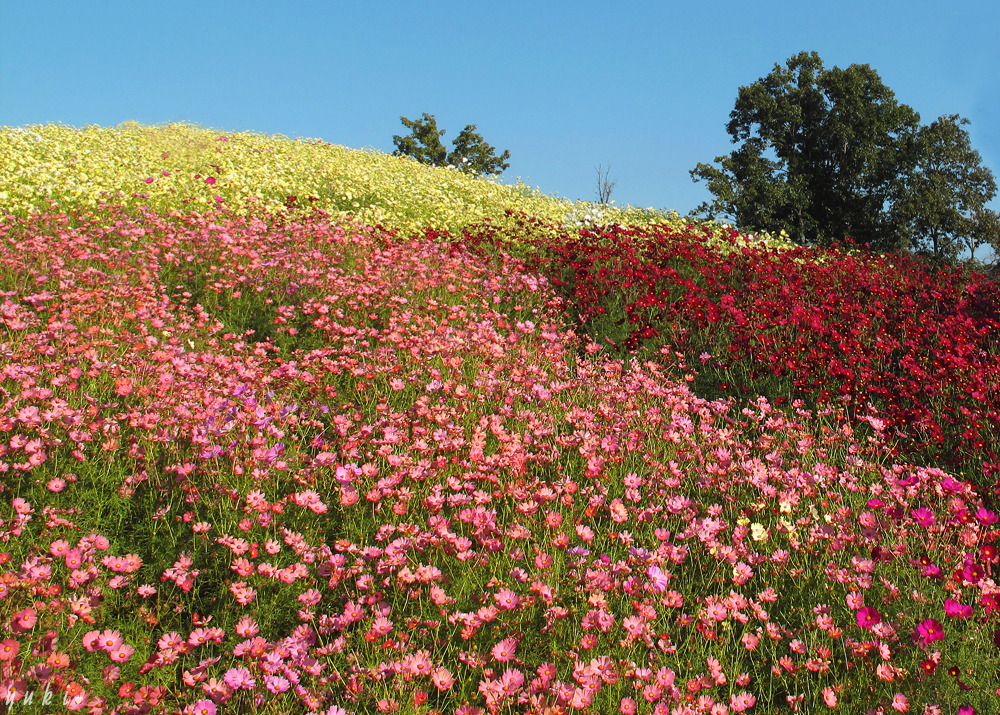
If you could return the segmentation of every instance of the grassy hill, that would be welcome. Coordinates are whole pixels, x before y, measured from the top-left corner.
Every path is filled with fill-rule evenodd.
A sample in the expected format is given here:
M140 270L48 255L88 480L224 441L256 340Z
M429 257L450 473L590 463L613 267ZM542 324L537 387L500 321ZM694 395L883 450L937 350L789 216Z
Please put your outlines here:
M306 141L169 126L115 128L26 127L0 130L0 625L0 691L10 712L221 713L701 713L846 712L990 713L1000 701L1000 589L995 582L997 515L991 508L997 404L998 293L982 276L847 250L802 249L661 213L611 209L598 221L577 222L596 208L387 156Z

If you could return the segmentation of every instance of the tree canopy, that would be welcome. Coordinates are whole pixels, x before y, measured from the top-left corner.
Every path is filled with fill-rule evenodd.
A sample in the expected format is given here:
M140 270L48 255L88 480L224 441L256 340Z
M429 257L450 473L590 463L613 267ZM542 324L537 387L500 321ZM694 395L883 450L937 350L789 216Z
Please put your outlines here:
M917 137L917 164L906 182L905 191L894 207L894 214L907 236L907 244L918 252L934 258L954 259L960 251L967 249L974 258L976 248L985 244L997 247L1000 227L997 214L986 207L986 203L996 196L997 190L995 179L989 169L982 166L980 154L972 149L969 134L961 127L969 121L956 115L943 116L920 130Z
M446 130L439 130L434 116L424 113L420 119L411 120L401 116L400 118L404 126L412 131L408 136L397 135L392 138L396 149L393 153L397 156L410 156L423 163L438 167L451 166L466 172L487 175L498 175L508 168L509 151L505 151L500 156L496 156L495 150L476 130L476 125L467 125L452 142L453 149L449 153L440 140Z
M715 199L696 209L711 218L728 218L742 229L787 234L794 242L805 245L829 245L847 238L880 251L911 249L927 251L938 258L952 258L961 249L996 241L996 215L983 206L997 193L993 177L970 146L964 120L955 116L943 117L927 127L921 127L918 113L899 101L868 64L826 69L816 52L801 52L754 83L740 88L727 130L737 148L729 155L717 157L714 165L701 163L690 173L695 181L704 180Z

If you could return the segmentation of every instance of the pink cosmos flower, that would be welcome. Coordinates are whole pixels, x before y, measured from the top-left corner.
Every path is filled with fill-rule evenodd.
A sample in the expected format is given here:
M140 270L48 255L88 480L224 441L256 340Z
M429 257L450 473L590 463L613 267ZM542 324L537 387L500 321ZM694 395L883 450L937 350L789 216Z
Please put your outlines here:
M403 666L407 673L417 676L422 675L426 675L430 673L432 664L429 651L425 650L421 650L417 652L407 655L402 662Z
M15 658L20 649L20 645L19 641L12 639L6 639L0 642L0 662L10 661Z
M109 652L118 648L124 643L124 639L117 630L104 630L98 635L97 646L102 649Z
M522 687L525 679L523 673L517 669L506 669L501 678L499 685L501 691L507 695L512 695Z
M237 602L241 605L247 605L254 600L256 593L255 589L249 586L244 582L240 581L230 585L230 590Z
M290 687L290 682L284 677L273 675L265 675L263 678L265 685L269 691L276 694L287 691Z
M47 484L47 488L51 491L57 493L62 491L65 487L66 483L64 479L57 477L50 480Z
M893 709L897 710L899 712L907 712L909 709L909 702L905 695L901 693L897 693L893 698L891 705Z
M493 657L499 662L506 662L512 660L515 656L517 644L516 638L508 637L495 645L491 650Z
M185 642L183 637L178 632L169 632L160 637L157 644L160 651L163 651L168 649L175 650L179 648L181 644Z
M256 682L247 668L243 667L235 667L227 670L224 676L224 681L230 688L237 689L245 689L250 690L255 686Z
M254 619L249 616L245 616L240 618L235 627L237 634L243 637L251 637L255 635L260 631Z
M660 667L656 674L656 683L659 687L668 689L674 685L676 675L674 671L667 667Z
M940 485L944 491L954 493L962 492L965 488L965 484L950 477L946 477L941 481Z
M620 712L624 715L635 715L637 709L635 700L630 697L625 697L621 699L620 706Z
M99 631L93 630L85 634L82 638L82 643L88 652L93 652L96 650L101 649L101 635Z
M452 687L455 681L451 673L447 668L441 667L437 667L431 674L432 683L437 687L439 691L447 691Z
M743 561L739 561L733 568L733 573L734 583L741 585L745 584L749 579L753 577L754 573L753 569Z
M199 699L194 703L185 708L184 711L185 715L216 715L217 711L216 705L212 700L206 699Z
M738 694L731 696L730 705L735 712L740 713L753 707L756 703L756 698L753 694L743 691Z
M227 684L215 678L211 678L201 685L203 691L216 702L226 699L231 694L232 690Z
M114 662L121 663L127 662L135 652L133 647L127 644L122 644L116 649L109 651L109 656Z
M17 612L13 616L13 629L17 632L22 632L31 629L37 621L37 614L33 608L27 608Z
M516 609L520 602L519 596L513 591L504 587L498 591L494 596L497 606L503 609L508 610Z
M670 576L662 571L658 566L652 565L647 568L647 574L651 580L650 585L651 589L656 592L662 592L666 590Z
M822 691L824 702L828 707L833 708L838 704L838 698L832 687L825 687Z

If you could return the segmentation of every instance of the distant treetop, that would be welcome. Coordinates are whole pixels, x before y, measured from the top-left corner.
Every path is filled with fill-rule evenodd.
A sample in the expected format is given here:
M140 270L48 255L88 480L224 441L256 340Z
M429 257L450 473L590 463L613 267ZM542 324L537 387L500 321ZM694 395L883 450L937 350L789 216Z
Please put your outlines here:
M453 149L449 153L439 139L446 131L438 129L434 115L424 113L420 119L411 120L401 116L401 122L412 132L407 136L393 136L395 147L394 156L410 156L423 163L439 167L453 167L468 173L496 176L510 167L506 160L510 158L510 151L504 151L502 155L496 156L494 147L487 143L480 134L476 133L476 125L467 125L452 142Z

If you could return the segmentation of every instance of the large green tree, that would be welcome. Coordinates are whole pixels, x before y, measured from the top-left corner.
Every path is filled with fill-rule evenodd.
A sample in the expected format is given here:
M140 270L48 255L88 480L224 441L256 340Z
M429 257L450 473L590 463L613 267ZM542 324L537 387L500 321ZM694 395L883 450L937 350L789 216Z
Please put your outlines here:
M400 118L404 126L412 131L406 136L397 135L393 137L396 156L410 156L423 163L438 167L451 166L470 173L489 175L498 175L508 168L509 151L504 151L502 155L496 156L495 149L485 141L481 135L476 132L476 125L467 125L452 142L453 149L449 153L439 138L445 134L445 130L439 130L434 116L424 113L420 119L411 120L401 116Z
M864 65L826 69L817 53L801 52L754 83L740 88L727 129L737 147L730 155L717 157L714 165L701 163L690 173L695 181L704 180L715 199L696 209L707 217L729 219L743 230L783 232L802 245L826 245L847 238L883 251L921 246L929 239L933 245L956 246L962 241L984 240L994 217L984 212L983 203L993 197L978 155L961 142L968 139L955 118L943 118L929 127L921 129L917 112L899 101L871 67ZM955 211L969 220L957 221Z

